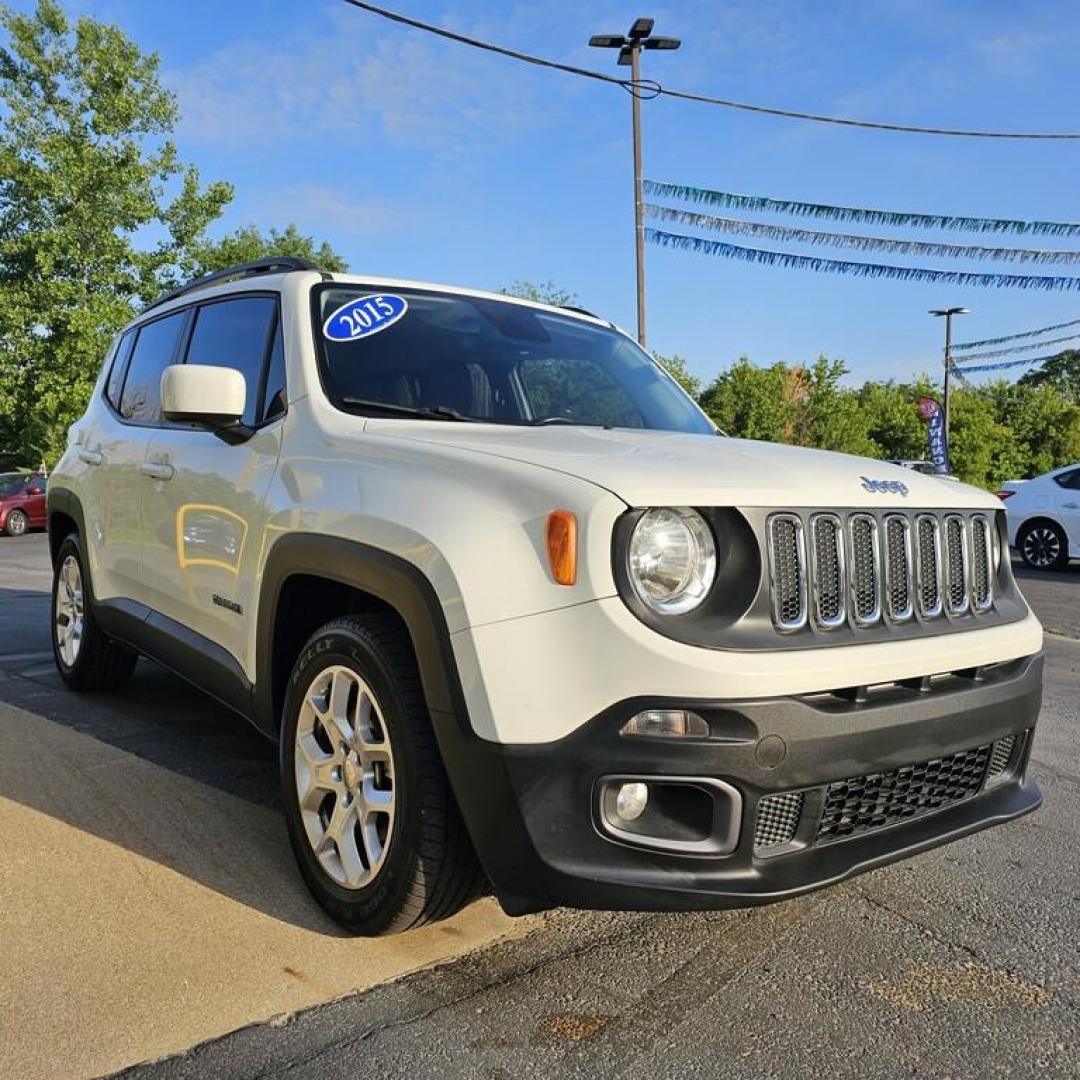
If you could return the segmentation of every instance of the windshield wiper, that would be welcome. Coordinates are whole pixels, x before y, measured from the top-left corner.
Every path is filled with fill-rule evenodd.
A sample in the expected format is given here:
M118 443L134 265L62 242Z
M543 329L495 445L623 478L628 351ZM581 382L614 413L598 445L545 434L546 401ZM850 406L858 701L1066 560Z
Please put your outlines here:
M467 416L448 406L440 405L421 407L408 406L372 399L348 396L336 399L338 404L354 408L368 409L425 419L433 419L463 422L477 422L475 418Z

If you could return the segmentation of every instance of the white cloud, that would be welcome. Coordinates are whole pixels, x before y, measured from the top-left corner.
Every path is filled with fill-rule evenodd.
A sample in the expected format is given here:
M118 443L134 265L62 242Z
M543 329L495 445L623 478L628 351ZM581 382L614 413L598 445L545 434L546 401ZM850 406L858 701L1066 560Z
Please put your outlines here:
M382 199L368 199L356 197L338 188L313 184L299 184L276 189L255 200L250 208L256 218L272 223L289 222L296 224L301 231L319 237L323 235L366 235L390 226L398 219L399 214Z

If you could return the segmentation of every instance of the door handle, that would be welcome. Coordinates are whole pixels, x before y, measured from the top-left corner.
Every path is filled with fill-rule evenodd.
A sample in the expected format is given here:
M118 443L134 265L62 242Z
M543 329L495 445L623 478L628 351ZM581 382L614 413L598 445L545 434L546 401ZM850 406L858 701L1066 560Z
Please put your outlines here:
M88 465L95 466L102 464L104 460L104 456L100 451L96 451L83 448L78 449L79 460Z
M160 463L147 462L140 465L140 470L143 474L156 480L166 481L172 479L175 472L174 467L168 464Z
M1067 502L1062 504L1063 508L1073 510L1080 509L1080 504L1073 502Z

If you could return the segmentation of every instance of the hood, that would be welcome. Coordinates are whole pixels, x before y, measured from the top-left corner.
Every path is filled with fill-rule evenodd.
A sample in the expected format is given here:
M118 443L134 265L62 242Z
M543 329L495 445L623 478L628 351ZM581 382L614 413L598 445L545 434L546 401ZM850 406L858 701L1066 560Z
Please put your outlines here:
M536 465L589 481L612 492L631 506L678 505L728 505L750 507L824 507L969 508L1000 509L998 500L984 491L950 480L944 480L872 459L772 443L658 431L552 426L534 428L498 425L391 421L378 422L379 433L439 444Z

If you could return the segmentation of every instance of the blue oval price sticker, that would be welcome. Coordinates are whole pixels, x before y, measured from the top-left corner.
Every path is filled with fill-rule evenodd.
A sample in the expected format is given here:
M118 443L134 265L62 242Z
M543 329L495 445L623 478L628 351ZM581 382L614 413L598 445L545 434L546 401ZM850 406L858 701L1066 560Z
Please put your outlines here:
M388 328L404 316L408 308L407 301L402 297L391 294L373 294L354 299L336 309L326 320L323 327L323 335L330 341L348 342L370 336Z

